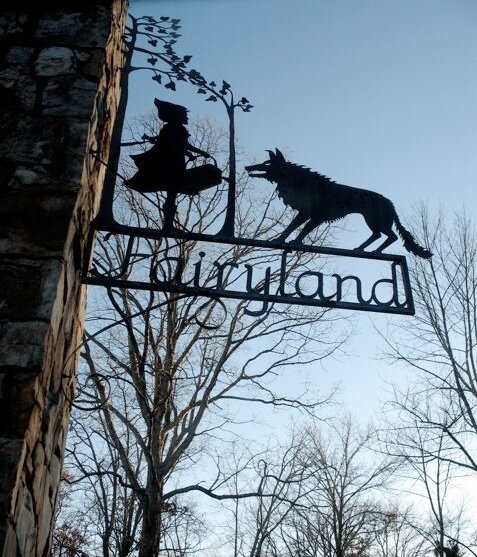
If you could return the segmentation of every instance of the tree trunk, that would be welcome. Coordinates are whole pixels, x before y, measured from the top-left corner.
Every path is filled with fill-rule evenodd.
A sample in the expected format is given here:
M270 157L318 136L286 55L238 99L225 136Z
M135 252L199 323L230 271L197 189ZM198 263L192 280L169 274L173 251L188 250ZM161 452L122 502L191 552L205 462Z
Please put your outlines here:
M232 105L227 110L229 121L229 182L226 214L224 224L219 234L230 237L235 237L235 215L236 193L236 161L235 138L234 105L232 100Z
M163 491L162 486L155 485L148 488L144 497L143 514L141 538L138 557L158 557L160 548L161 537L162 505L162 499Z

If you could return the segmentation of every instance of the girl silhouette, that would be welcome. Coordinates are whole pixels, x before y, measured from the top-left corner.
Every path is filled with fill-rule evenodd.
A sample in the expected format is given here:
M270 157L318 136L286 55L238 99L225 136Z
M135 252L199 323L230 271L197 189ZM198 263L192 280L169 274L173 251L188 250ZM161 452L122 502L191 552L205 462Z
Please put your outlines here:
M188 122L187 109L179 105L155 99L154 103L158 110L158 117L165 123L158 136L147 139L154 145L148 151L131 156L138 169L134 176L130 179L125 181L126 186L136 191L142 192L167 191L166 199L163 207L164 213L163 230L174 230L173 223L176 207L176 198L177 194L195 195L207 188L220 184L222 180L221 170L217 167L215 159L206 152L189 144L189 134L185 126ZM194 159L196 154L213 160L215 164L206 164L192 168L187 168L187 160Z

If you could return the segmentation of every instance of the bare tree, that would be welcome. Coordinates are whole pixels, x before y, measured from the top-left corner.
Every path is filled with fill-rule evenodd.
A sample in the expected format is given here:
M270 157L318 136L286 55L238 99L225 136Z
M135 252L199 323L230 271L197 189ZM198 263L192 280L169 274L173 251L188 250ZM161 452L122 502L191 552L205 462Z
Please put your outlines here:
M451 513L444 499L455 477L464 474L474 477L477 470L477 415L475 411L477 400L477 373L475 352L477 341L477 242L472 222L464 211L457 215L453 224L449 225L442 213L434 222L422 208L415 224L423 240L430 245L434 255L430 262L412 260L410 270L416 298L416 316L387 336L388 357L407 365L416 375L410 387L395 387L393 399L389 404L392 411L387 439L388 450L401 459L420 481L428 500L434 527L428 532L438 556L447 555L455 543L459 543L469 551L473 551L459 535L459 521Z
M416 295L416 316L400 328L399 335L387 339L391 357L410 366L426 380L420 391L423 399L432 403L419 405L410 399L409 409L423 429L432 429L438 436L442 431L448 442L439 457L471 472L477 472L477 462L475 455L477 432L477 417L475 413L477 398L477 374L475 353L477 341L477 243L472 223L465 214L458 215L454 225L449 229L442 216L433 224L424 210L420 216L421 235L432 245L434 255L431 262L411 261L411 273ZM400 403L401 409L406 407L405 400Z
M306 492L306 478L308 474L307 465L304 458L305 451L302 436L295 430L286 444L275 442L275 448L266 450L257 462L255 474L259 480L259 493L267 496L244 500L237 499L233 503L232 511L233 521L233 550L231 554L235 557L254 557L277 556L282 554L283 546L280 540L279 532L297 508L302 506Z
M290 555L302 555L308 557L356 557L368 555L376 534L381 510L378 496L382 491L392 469L389 459L376 458L370 451L371 429L361 430L352 422L350 417L343 417L332 426L327 435L314 426L307 428L303 443L308 473L306 502L303 509L298 509L287 528L282 530L282 535Z
M420 557L425 550L425 538L421 533L424 529L419 526L421 519L410 507L402 509L397 505L382 508L381 512L378 518L377 526L370 554L374 557Z
M52 543L51 552L53 557L87 557L84 549L89 543L87 534L88 530L88 526L82 513L78 512L73 503L74 494L70 483L73 479L72 475L63 470L58 495L57 504L55 510L55 525L52 535Z
M456 478L456 469L446 457L448 453L448 440L444 432L422 427L419 420L409 412L411 399L413 399L413 409L420 408L432 402L423 402L421 390L414 388L412 392L407 391L406 404L396 420L396 416L386 432L386 450L398 463L401 491L412 491L415 497L422 500L427 509L428 519L422 520L414 526L428 548L433 548L438 557L444 557L447 549L459 540L465 545L465 522L462 503L452 499L452 488Z
M382 521L383 513L381 500L384 492L383 488L391 468L388 459L378 459L370 450L371 430L360 431L348 416L330 425L318 427L316 420L305 426L297 427L289 442L288 450L282 452L283 457L267 480L274 485L274 497L246 503L248 514L242 510L238 531L242 531L240 551L235 551L234 555L256 557L282 557L299 555L303 557L346 557L371 555L377 533L383 529Z
M139 556L188 554L196 549L202 532L192 532L191 504L183 498L192 493L218 500L274 496L273 488L260 477L246 490L235 490L234 477L257 467L258 456L253 456L238 470L226 463L224 446L238 436L234 425L249 421L254 406L295 409L313 416L330 395L320 398L303 384L280 386L280 375L286 371L299 375L301 368L333 354L348 333L328 310L305 310L299 307L286 308L243 300L237 303L168 294L110 288L99 294L96 311L91 312L82 355L78 407L84 402L98 409L97 413L74 412L68 447L67 465L74 467L76 477L85 487L85 495L95 501L97 528L104 556L126 556L137 550ZM170 273L169 266L180 260L200 268L200 280L205 284L233 285L249 279L246 266L237 272L237 262L245 258L257 268L280 260L265 250L243 246L215 246L218 265L197 259L198 241L178 242L165 238L158 240L135 239L134 261L145 262L144 273ZM250 237L272 235L283 217L269 191L248 193L243 175L235 222L241 234ZM179 204L180 225L191 231L206 233L214 228L220 215L220 191L209 191L195 197L184 197ZM118 207L125 212L121 221L145 228L159 228L163 197L161 192L141 196L124 190ZM111 273L122 267L127 247L123 235L108 235L98 244L94 268ZM211 152L216 140L208 127L197 127L195 142ZM298 265L306 264L311 254L297 253L288 260L287 274L292 277ZM264 275L253 277L254 288L263 288ZM176 545L188 531L189 547Z

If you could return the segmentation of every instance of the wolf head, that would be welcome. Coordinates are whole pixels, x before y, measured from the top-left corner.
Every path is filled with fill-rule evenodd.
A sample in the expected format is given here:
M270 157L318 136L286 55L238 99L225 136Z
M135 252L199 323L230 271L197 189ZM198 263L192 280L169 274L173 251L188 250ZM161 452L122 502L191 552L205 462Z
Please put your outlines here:
M284 174L287 163L282 153L276 147L275 152L268 150L269 155L269 159L261 163L254 165L246 166L245 169L249 174L252 177L264 178L272 182L277 182Z

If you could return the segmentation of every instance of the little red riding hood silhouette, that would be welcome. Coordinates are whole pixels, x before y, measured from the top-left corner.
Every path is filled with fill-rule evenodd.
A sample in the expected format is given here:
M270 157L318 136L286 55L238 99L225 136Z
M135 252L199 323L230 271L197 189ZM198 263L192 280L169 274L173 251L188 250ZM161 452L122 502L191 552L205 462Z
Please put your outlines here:
M136 191L144 193L158 191L166 191L167 193L163 209L164 213L163 229L168 230L173 230L173 221L176 210L176 198L177 194L195 195L207 188L220 184L222 179L221 170L214 164L206 164L192 168L187 168L187 162L194 159L196 154L211 159L216 163L215 159L205 151L191 145L189 141L189 134L185 126L188 122L187 109L179 105L155 99L154 103L158 110L158 117L165 123L158 136L147 138L153 145L148 151L131 156L138 169L134 176L125 182L126 186Z

